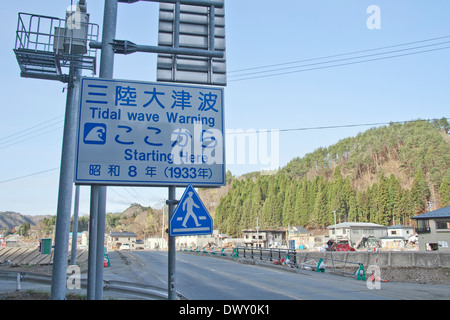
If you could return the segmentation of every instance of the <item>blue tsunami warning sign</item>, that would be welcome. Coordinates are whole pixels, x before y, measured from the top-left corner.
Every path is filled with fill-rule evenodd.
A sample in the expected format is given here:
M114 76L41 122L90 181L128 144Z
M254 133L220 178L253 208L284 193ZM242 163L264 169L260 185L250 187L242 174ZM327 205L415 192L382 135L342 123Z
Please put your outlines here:
M212 218L192 185L188 185L169 222L169 235L173 237L178 236L201 235L208 234L212 234L213 230L213 223Z

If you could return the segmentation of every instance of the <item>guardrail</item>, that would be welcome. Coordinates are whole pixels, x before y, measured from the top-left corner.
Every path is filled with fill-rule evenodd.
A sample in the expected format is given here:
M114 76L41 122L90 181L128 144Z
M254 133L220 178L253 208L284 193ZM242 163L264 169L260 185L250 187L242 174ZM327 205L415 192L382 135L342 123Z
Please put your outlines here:
M276 265L283 265L287 267L324 272L326 270L337 273L354 276L358 280L366 280L364 264L359 261L356 262L345 260L334 259L333 252L329 251L329 257L326 256L320 257L309 254L301 253L294 249L247 247L224 248L218 247L208 247L198 248L188 247L180 248L180 251L192 252L222 256L230 256L233 258L240 258L270 262Z
M114 280L104 280L103 290L108 291L131 294L140 297L151 300L168 300L168 295L167 288L163 288L155 286ZM0 271L0 279L16 281L16 289L20 291L20 282L25 281L46 284L50 285L52 281L52 276L50 275L37 274L24 272L6 271ZM81 279L81 288L86 289L87 287L87 279ZM177 300L187 300L184 296L177 292Z

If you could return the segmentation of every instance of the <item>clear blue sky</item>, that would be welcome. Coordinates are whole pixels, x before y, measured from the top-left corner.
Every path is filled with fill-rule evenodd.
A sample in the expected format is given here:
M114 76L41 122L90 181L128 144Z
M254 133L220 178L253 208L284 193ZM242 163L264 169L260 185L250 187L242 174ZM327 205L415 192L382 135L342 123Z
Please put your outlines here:
M435 49L450 46L450 31L450 2L446 0L423 1L419 0L289 0L285 1L253 0L226 0L226 35L229 82L225 90L225 125L227 129L283 129L334 126L449 117L450 87L450 49L438 50L415 54L410 53ZM62 128L66 95L60 82L21 78L13 50L18 11L63 18L70 1L40 0L6 1L2 7L0 23L0 59L2 92L0 102L0 211L15 211L24 214L56 214L59 169L19 179L17 178L60 167ZM356 135L370 127L345 128L280 132L279 163L282 167L293 158L333 144L344 138ZM158 4L143 2L130 5L119 4L117 39L126 39L141 44L157 45ZM116 188L108 188L107 212L121 212L133 202L160 207L167 194L167 188ZM114 78L121 79L156 81L156 57L152 54L135 54L127 56L116 56ZM102 25L104 0L87 0L91 21ZM366 24L371 15L365 11L372 4L380 8L381 29L369 29ZM265 167L261 165L234 165L226 167L237 175ZM82 187L80 214L89 213L89 188ZM299 63L293 62L378 48L389 47L381 50ZM364 60L378 59L389 55L373 55L388 51L400 57L350 64L364 59L348 59L360 55L368 56ZM329 63L300 68L301 64L323 63L332 60L339 60L334 64L347 64L332 68ZM274 69L281 70L264 73L254 73ZM261 68L277 64L284 64L271 68ZM406 46L393 46L415 42ZM260 68L243 72L249 68Z

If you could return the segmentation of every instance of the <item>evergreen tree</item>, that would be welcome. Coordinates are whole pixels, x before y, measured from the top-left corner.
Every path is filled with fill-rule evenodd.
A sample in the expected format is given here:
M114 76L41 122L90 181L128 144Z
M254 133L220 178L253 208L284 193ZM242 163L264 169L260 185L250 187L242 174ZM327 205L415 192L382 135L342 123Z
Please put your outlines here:
M389 214L390 216L389 207L390 207L389 202L389 184L387 180L383 174L380 179L379 185L377 189L377 193L374 199L375 202L374 205L376 209L375 218L375 223L383 225L387 225L390 219Z
M305 227L310 223L310 218L311 208L309 204L308 197L308 193L309 179L304 178L302 182L297 185L295 201L295 208L296 218L292 224L299 225Z
M427 205L427 201L429 201L430 195L430 190L428 187L425 177L421 168L416 171L413 181L411 189L411 198L413 206L414 213L417 215L424 213L426 210Z
M441 207L445 207L450 206L450 182L445 176L441 183L440 188L440 199Z
M296 185L295 181L290 181L287 186L287 188L284 199L283 214L283 222L282 220L283 225L287 226L288 225L293 225L295 221L295 203L296 189Z

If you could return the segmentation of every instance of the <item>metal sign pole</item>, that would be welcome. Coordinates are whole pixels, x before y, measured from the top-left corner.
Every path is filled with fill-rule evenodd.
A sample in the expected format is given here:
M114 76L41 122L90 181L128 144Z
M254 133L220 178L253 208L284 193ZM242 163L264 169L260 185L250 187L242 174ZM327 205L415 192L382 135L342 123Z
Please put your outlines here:
M90 211L89 232L88 270L87 300L94 300L95 296L96 264L96 250L97 232L98 210L98 185L92 185L91 188Z
M106 208L106 187L99 187L98 202L98 211L97 232L96 261L95 289L95 300L103 300L103 280L104 258L104 246L105 230Z
M109 79L113 79L114 59L114 53L112 45L113 39L115 38L116 32L118 9L118 0L105 0L104 15L102 41L100 72L100 78ZM107 186L98 186L98 198L97 196L98 205L97 241L95 286L95 300L103 300L103 267L104 241L105 229L106 207L106 200Z
M77 252L77 244L78 226L79 206L80 190L80 186L77 185L75 188L75 198L73 218L72 232L71 261L71 265L75 265L76 264Z
M168 300L176 300L176 276L175 278L176 272L176 253L175 249L176 241L176 237L171 237L169 234L168 241ZM169 208L169 222L174 212L176 205L176 186L170 186L169 188L168 201L167 201Z
M68 240L69 236L74 174L75 154L77 113L75 87L76 79L81 73L73 67L70 71L67 96L61 161L57 213L57 217L55 235L55 243L52 278L51 297L52 300L65 300L67 271L68 249Z

